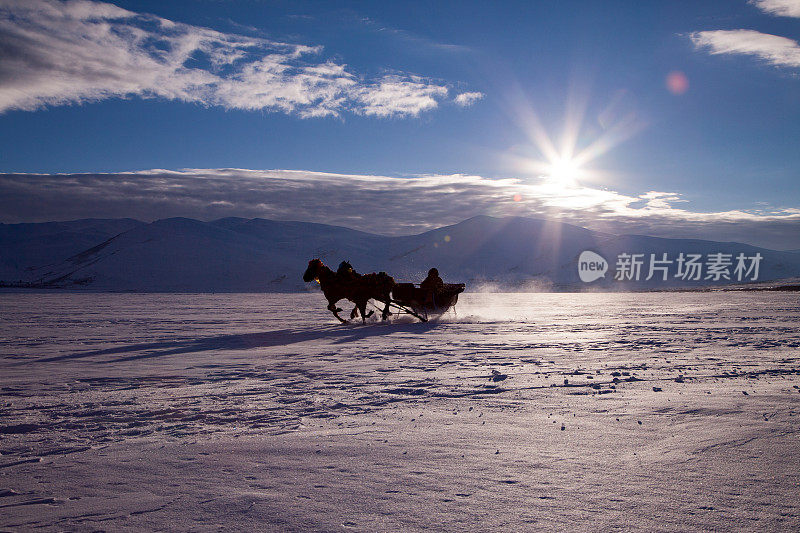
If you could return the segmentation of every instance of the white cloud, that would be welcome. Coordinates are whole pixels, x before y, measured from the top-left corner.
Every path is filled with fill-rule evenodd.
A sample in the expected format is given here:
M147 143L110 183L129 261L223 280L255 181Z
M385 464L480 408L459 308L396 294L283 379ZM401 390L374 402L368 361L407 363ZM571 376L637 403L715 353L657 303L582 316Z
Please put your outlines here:
M463 107L468 107L480 100L484 97L484 94L480 92L465 92L457 95L454 100L455 103Z
M794 40L784 37L762 33L754 30L738 29L732 30L702 31L691 34L691 38L696 47L708 49L710 54L734 54L754 56L774 66L795 68L800 67L800 44Z
M81 0L62 2L55 0L0 0L0 112L13 109L34 110L47 106L74 104L125 97L161 98L234 109L275 111L307 117L338 116L344 112L378 116L414 116L437 107L448 92L447 86L414 76L400 74L365 80L337 61L321 58L322 47L284 43L216 31L129 11L110 4Z
M47 174L0 174L0 210L6 222L60 220L93 217L132 217L147 221L178 215L207 220L229 216L256 217L338 224L376 233L409 234L459 222L476 214L509 215L550 218L613 233L636 233L667 237L686 237L745 242L780 249L800 248L800 209L792 208L755 211L734 210L702 213L688 208L677 193L654 191L631 195L548 179L494 179L465 174L399 177L341 174L284 170L213 169L155 170L128 173L51 175Z
M800 17L800 0L751 0L750 3L766 13L777 16L794 17Z
M408 80L392 75L385 77L377 83L360 89L358 99L362 105L360 110L363 114L384 117L408 115L417 116L420 112L435 108L438 104L437 98L447 96L448 88L442 86L432 85L417 77Z

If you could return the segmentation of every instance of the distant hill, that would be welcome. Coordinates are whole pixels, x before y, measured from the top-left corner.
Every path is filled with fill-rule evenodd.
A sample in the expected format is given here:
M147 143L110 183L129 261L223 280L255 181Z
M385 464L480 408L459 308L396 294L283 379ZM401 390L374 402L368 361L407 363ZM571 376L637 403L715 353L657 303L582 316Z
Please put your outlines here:
M0 280L20 280L30 278L29 268L41 267L50 264L54 265L97 244L145 223L136 220L126 219L86 219L64 222L8 224L0 224Z
M610 235L555 221L514 217L498 218L480 216L417 235L396 237L377 235L342 227L302 222L285 222L260 219L227 218L209 222L180 218L163 219L149 224L129 219L97 220L36 224L0 225L0 244L4 252L0 277L6 285L20 281L36 286L83 288L116 291L208 291L217 292L256 291L279 292L308 290L301 277L309 259L318 257L335 269L341 260L349 260L359 272L386 271L402 281L420 281L429 267L436 266L447 281L462 281L473 287L486 283L509 289L533 287L574 290L616 290L709 285L715 280L686 281L675 277L678 254L724 254L762 255L758 281L800 276L800 253L773 251L744 244L682 239L668 239L634 235ZM609 269L604 278L583 284L578 277L578 256L586 249L605 257ZM613 279L619 254L643 254L640 280L623 282ZM666 282L658 272L647 282L650 253L661 259L664 252L672 262ZM729 266L730 280L720 279L719 284L738 282Z

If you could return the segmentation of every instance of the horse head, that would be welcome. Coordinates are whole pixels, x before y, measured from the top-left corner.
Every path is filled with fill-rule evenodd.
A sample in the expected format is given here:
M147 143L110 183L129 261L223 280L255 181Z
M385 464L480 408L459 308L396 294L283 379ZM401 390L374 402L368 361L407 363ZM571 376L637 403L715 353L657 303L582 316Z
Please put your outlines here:
M318 278L321 270L324 266L324 265L320 259L313 259L309 262L308 267L303 276L303 280L306 282L310 282Z

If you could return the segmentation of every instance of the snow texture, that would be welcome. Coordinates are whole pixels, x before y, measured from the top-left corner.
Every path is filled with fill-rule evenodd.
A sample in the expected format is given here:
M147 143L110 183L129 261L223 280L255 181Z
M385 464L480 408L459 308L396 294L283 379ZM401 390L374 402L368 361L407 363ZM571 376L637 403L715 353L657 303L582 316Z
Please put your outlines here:
M800 526L800 425L800 304L791 293L464 294L455 313L425 325L398 316L386 324L339 325L325 309L321 294L121 294L44 292L0 295L0 529L77 531L206 530L316 531L609 530L797 530Z

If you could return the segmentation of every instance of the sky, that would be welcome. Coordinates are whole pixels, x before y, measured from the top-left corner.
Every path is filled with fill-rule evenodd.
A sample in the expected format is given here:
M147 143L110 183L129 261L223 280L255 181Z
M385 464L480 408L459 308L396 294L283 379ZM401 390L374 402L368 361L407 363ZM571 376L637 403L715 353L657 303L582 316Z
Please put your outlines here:
M334 223L376 233L410 234L482 214L553 218L603 231L745 242L778 249L800 249L800 0L436 2L277 2L251 0L117 1L0 0L0 222L13 223L96 217L132 217L147 221L177 215L209 220L230 215Z

